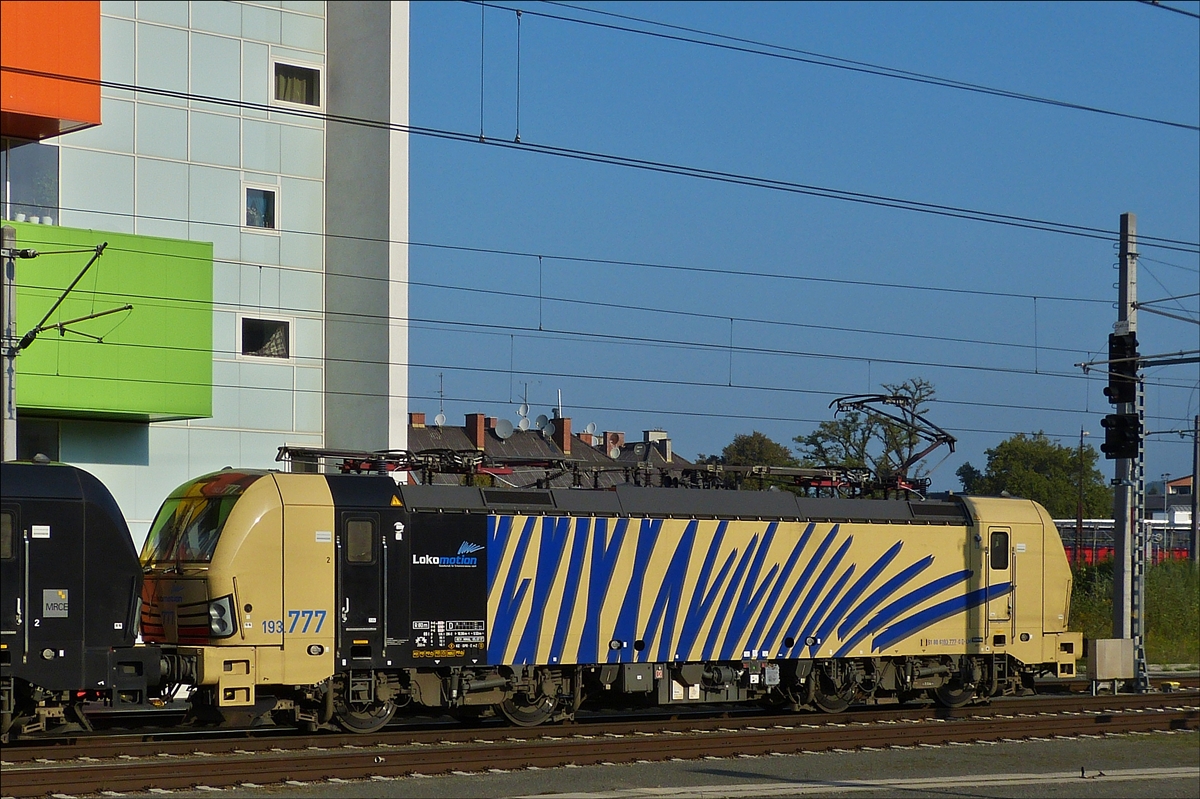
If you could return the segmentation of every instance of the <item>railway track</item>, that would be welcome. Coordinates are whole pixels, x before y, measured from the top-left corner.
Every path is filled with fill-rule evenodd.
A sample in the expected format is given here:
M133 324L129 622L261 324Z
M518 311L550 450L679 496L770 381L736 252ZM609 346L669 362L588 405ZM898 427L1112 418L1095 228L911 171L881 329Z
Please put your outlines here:
M2 757L3 796L16 797L160 789L301 783L333 779L386 779L412 775L627 762L643 760L689 759L942 744L1196 729L1200 723L1200 691L1165 694L1102 696L1044 696L951 710L929 708L875 709L832 715L767 714L705 719L605 720L531 729L495 726L385 731L371 736L301 735L180 740L77 739L68 745L5 746Z

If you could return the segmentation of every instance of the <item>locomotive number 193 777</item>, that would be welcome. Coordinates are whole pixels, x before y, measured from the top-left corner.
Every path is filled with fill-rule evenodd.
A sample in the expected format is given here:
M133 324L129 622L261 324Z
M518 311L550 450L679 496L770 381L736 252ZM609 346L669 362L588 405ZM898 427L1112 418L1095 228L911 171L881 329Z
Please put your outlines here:
M261 622L263 632L272 634L279 633L294 634L298 632L302 634L308 633L311 627L313 634L320 632L327 614L327 610L321 609L287 610L288 624L281 620L265 620ZM312 626L315 620L315 627Z

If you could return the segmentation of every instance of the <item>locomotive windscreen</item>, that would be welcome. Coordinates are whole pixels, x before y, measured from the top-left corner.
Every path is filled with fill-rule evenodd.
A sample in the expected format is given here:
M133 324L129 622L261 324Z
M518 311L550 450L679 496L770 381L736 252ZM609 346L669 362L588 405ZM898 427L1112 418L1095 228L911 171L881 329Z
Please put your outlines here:
M197 479L167 499L156 516L142 550L141 559L143 566L156 562L209 562L215 550L221 531L230 512L240 496L260 475L225 471Z

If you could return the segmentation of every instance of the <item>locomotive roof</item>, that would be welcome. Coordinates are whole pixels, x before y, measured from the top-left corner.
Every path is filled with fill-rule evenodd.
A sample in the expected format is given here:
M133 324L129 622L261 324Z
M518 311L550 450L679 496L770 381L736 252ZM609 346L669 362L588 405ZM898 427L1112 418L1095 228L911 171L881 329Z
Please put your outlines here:
M2 493L5 498L82 500L97 501L100 493L107 496L108 492L98 480L89 473L70 465L57 463L6 462L0 465L2 472Z
M967 509L959 502L821 498L801 497L788 492L645 487L623 484L612 490L569 490L501 489L432 485L403 485L396 487L407 506L414 510L470 511L663 517L739 518L860 522L912 522L969 524Z

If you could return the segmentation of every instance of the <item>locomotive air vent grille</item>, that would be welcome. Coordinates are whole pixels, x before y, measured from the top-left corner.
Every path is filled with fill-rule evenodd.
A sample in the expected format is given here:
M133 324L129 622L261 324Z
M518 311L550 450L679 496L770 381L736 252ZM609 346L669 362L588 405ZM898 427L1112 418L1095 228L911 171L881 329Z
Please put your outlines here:
M533 505L554 507L552 495L547 491L495 490L483 489L483 500L489 505Z
M941 504L909 503L914 516L918 518L930 518L963 519L964 513L961 507L956 504Z

